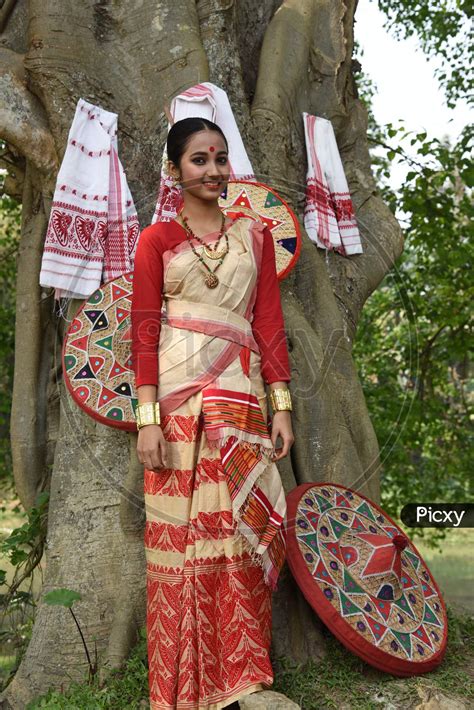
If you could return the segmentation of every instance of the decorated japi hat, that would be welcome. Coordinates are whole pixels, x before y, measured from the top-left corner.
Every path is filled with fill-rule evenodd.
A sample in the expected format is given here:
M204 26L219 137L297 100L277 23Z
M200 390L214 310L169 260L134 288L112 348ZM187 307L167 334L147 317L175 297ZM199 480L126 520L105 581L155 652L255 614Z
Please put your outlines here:
M290 207L280 195L268 185L254 181L230 180L227 186L226 196L220 198L220 204L223 211L229 216L243 215L262 222L270 231L274 241L277 276L279 280L283 280L293 269L299 257L301 248L301 236L299 224L295 215Z
M105 283L84 302L71 323L63 341L62 360L65 383L74 401L88 414L101 423L129 431L136 431L135 409L138 403L134 382L134 373L131 367L131 306L133 290L133 271Z
M447 641L447 618L445 606L438 587L422 557L410 540L378 505L353 490L332 483L315 484L298 485L287 497L287 562L306 599L335 636L351 651L376 668L398 676L409 676L429 672L439 665L445 653Z

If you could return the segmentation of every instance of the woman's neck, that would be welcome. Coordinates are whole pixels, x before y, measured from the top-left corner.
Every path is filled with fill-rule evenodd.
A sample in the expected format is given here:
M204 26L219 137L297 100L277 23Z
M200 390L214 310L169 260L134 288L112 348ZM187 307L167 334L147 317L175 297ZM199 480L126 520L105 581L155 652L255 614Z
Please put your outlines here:
M195 226L195 231L200 231L209 232L218 230L220 228L222 219L222 211L217 200L205 201L188 194L184 190L183 201L183 207L182 212L188 219L191 224Z

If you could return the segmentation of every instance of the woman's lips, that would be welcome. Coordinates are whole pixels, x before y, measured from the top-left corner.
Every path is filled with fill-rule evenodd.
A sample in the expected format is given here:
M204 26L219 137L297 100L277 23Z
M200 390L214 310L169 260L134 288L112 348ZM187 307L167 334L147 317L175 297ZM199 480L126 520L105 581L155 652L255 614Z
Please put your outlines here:
M210 189L216 189L220 188L221 184L221 182L211 182L203 181L203 185Z

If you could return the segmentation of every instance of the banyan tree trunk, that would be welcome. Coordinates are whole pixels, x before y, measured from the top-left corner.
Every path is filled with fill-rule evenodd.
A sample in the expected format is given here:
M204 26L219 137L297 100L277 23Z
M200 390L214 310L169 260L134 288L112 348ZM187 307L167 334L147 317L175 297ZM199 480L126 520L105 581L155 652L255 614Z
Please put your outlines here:
M256 175L286 197L301 220L304 201L305 158L302 110L332 120L363 239L364 252L349 258L317 248L303 231L303 244L298 264L281 286L292 373L294 446L280 469L287 492L299 483L324 480L344 483L378 499L380 466L378 445L351 353L362 307L401 253L403 242L399 225L378 194L370 166L367 138L367 112L357 93L352 60L355 0L96 0L5 0L0 11L1 96L0 137L6 142L13 185L16 164L23 180L23 221L18 265L15 370L11 425L15 483L23 506L30 507L41 490L50 490L44 592L60 587L76 589L83 597L74 607L90 650L96 642L101 673L124 662L145 620L145 560L143 542L144 517L141 470L134 456L136 436L107 427L91 419L71 401L64 383L59 359L63 330L81 303L72 301L65 319L55 314L53 294L39 286L41 255L55 179L79 96L119 115L119 153L143 228L152 221L167 123L163 108L178 92L201 81L211 81L227 91ZM66 687L70 679L82 679L88 668L81 641L68 610L39 602L31 640L16 675L3 694L4 703L18 709L51 686ZM273 652L301 661L324 654L324 643L315 618L286 569L274 601Z

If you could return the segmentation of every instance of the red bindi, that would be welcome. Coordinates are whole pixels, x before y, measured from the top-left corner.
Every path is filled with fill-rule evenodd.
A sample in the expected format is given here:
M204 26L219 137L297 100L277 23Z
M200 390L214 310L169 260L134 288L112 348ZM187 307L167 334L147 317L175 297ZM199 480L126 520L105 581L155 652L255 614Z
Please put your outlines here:
M209 149L210 152L214 152L215 151L215 147L214 146L210 146Z

